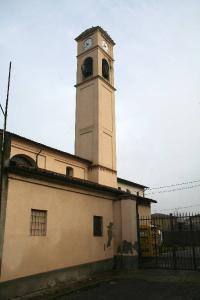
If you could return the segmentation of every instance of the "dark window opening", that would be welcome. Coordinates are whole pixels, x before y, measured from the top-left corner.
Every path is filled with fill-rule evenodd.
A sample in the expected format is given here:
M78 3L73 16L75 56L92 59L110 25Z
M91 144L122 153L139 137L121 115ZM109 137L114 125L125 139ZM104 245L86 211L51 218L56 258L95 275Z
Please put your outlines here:
M73 168L71 167L67 167L66 170L66 176L74 177L73 176Z
M102 236L103 234L103 217L99 216L93 216L93 235L96 236Z
M31 225L30 232L31 236L46 236L47 220L47 212L48 211L44 210L31 209Z
M92 75L93 75L93 59L90 57L89 57L85 59L84 62L81 67L82 73L84 78L86 78Z
M106 59L102 59L102 75L105 79L109 80L109 65Z
M27 167L36 167L36 162L30 157L26 155L22 154L18 154L18 155L13 156L10 161L11 161L11 165L15 165Z

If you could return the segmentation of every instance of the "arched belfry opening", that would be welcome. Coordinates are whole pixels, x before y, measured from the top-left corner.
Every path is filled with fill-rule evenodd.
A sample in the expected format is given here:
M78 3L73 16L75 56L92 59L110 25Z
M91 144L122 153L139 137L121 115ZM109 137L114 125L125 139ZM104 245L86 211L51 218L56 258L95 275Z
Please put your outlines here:
M109 73L110 69L109 64L106 59L102 59L102 75L105 79L109 80Z
M11 165L27 167L35 167L33 168L37 167L36 162L32 158L27 155L23 154L18 154L14 156L10 159Z
M84 61L81 67L83 77L86 78L93 75L93 58L91 57L87 57Z

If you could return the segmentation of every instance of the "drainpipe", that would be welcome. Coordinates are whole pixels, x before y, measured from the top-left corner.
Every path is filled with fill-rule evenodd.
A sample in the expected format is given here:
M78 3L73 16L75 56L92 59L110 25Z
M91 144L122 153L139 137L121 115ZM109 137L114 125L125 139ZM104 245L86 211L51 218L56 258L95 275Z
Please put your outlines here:
M39 154L45 149L41 148L43 149L40 149L38 153L36 155L36 167L38 167L38 158Z
M4 116L4 127L2 133L2 138L1 151L1 155L0 178L0 219L1 217L1 210L2 200L2 196L3 186L2 188L3 182L4 165L5 147L5 139L7 123L8 107L9 94L10 86L11 68L11 63L10 61L9 68L8 83L7 87L7 91L6 102L5 109L4 111L1 105L0 106L1 110Z

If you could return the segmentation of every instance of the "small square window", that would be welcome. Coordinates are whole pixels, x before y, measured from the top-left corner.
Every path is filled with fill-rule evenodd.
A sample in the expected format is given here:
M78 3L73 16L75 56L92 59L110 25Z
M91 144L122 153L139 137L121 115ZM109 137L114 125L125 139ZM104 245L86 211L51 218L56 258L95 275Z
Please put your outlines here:
M47 211L45 210L41 210L31 209L31 225L30 232L31 236L46 236L47 220Z
M73 169L72 167L71 167L67 167L66 170L66 176L73 177L73 172L74 174Z
M102 216L93 216L93 235L96 236L102 236L103 234L103 220Z

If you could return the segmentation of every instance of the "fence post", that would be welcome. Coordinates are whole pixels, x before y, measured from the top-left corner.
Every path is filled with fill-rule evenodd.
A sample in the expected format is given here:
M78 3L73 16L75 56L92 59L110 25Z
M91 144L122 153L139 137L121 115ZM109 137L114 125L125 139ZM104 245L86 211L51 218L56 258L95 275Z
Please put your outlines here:
M194 233L192 225L192 218L191 216L189 217L190 225L191 241L192 252L193 256L192 255L193 261L194 270L198 269L197 268L196 261L196 255L195 251L194 238L193 231Z
M138 268L142 267L141 266L141 252L140 237L140 223L141 221L139 216L138 205L138 198L137 196L136 205L136 210L137 226L137 239L138 245L137 243L138 247Z
M157 244L157 226L154 218L153 221L153 225L152 229L154 240L155 254L156 259L155 261L156 263L156 267L158 267L158 259Z
M174 239L174 234L173 236L174 231L173 216L174 215L170 214L170 225L173 238L172 240L173 242L172 251L173 259L173 267L175 271L177 267L176 254L176 248L174 246L174 241L173 241Z

